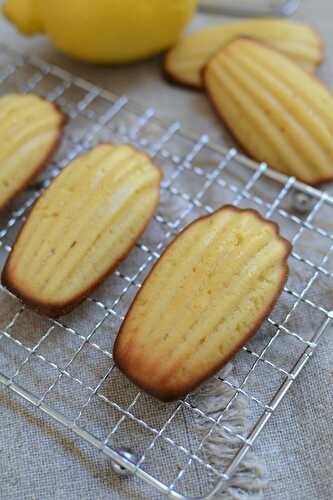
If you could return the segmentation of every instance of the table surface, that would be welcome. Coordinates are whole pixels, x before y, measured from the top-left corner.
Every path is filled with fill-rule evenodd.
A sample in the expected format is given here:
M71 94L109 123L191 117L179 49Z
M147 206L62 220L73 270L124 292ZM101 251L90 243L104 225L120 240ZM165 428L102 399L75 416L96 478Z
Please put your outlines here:
M0 498L5 500L22 498L37 499L110 498L114 499L140 498L140 488L134 487L138 480L124 481L111 474L109 464L95 451L31 408L28 404L1 390L0 425L0 475L1 479ZM327 335L322 341L313 360L307 367L280 407L273 420L265 430L255 449L266 461L270 481L265 493L267 499L300 500L316 498L323 500L332 499L333 475L331 464L333 460L333 395L331 390L333 379L333 342ZM218 141L221 136L221 129L204 95L170 86L161 78L160 58L128 66L113 68L92 66L69 59L52 48L44 37L25 38L20 36L4 19L0 18L0 41L26 53L33 53L74 73L116 93L124 93L147 105L157 107L166 117L179 118L183 124L200 133L207 132ZM295 18L309 22L318 29L327 47L327 57L319 72L320 77L333 88L333 53L329 50L331 45L333 4L325 0L304 0ZM191 28L215 22L219 19L200 14L194 19ZM265 440L266 433L270 433L270 440Z

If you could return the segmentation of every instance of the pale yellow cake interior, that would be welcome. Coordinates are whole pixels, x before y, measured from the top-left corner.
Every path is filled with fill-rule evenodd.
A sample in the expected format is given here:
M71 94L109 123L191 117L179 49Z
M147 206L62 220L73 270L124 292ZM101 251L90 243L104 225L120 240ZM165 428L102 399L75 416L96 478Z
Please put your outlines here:
M253 212L235 211L231 209L225 209L192 225L171 245L147 280L126 320L118 341L116 357L124 371L145 387L157 391L180 390L221 364L241 345L274 300L285 278L286 268L285 258L289 250L285 240L281 239L272 225L257 217Z
M307 74L287 58L261 44L248 40L240 39L232 43L211 60L205 71L205 85L217 110L236 137L250 155L260 161L266 161L272 167L288 175L293 175L310 184L314 184L333 178L333 95L318 80Z
M30 94L25 95L15 94L10 94L0 98L0 209L19 190L24 186L45 159L60 135L63 119L62 114L49 102L37 96Z
M167 54L166 63L166 69L175 79L187 84L198 87L202 85L200 73L203 67L215 53L233 39L240 36L250 36L269 43L286 54L304 69L310 72L322 61L322 44L317 34L307 25L287 20L269 19L253 19L209 27L189 34L179 41L177 45Z
M88 153L77 158L59 175L35 206L21 234L16 243L8 265L7 274L17 289L40 302L54 304L65 303L99 281L127 252L143 230L152 215L159 198L160 171L153 164L147 156L127 146L116 146L105 144L97 147Z

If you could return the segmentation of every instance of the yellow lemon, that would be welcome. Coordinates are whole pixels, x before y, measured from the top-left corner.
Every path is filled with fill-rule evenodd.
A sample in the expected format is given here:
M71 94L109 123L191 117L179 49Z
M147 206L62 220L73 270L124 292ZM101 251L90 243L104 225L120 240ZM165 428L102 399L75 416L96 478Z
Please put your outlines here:
M44 0L5 0L3 10L8 19L15 24L23 34L46 33L55 46L69 55L88 61L99 63L120 63L132 61L150 56L168 48L175 43L195 10L197 0Z

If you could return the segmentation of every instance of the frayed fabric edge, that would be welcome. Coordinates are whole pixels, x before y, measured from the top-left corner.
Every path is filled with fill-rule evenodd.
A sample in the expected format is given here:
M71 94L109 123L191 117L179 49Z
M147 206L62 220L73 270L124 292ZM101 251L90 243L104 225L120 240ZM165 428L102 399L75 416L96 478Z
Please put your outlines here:
M224 412L220 425L216 425L211 433L212 422L196 412L194 425L198 434L203 441L201 450L205 457L206 461L220 471L225 471L238 450L240 442L236 434L244 435L248 426L249 407L245 398L236 397L231 407L224 411L235 392L233 388L216 379L212 379L197 390L191 398L194 404L205 414L216 419ZM267 473L264 463L250 449L234 474L213 498L227 500L261 500L267 483ZM228 377L231 383L236 382L229 376L233 365L229 363L220 373L221 378ZM211 478L212 488L216 482L216 476ZM228 432L223 426L231 430Z

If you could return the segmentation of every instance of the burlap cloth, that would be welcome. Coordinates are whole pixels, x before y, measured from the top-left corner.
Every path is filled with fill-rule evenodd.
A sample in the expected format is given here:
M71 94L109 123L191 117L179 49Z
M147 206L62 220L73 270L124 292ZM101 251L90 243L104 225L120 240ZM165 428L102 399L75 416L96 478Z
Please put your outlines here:
M158 498L154 490L144 489L137 479L123 480L110 473L110 465L91 447L74 437L61 427L6 391L1 390L0 425L0 499L93 499ZM256 453L265 460L268 471L269 482L265 492L265 498L277 500L331 499L333 495L332 448L333 431L332 358L332 341L329 334L322 339L316 354L279 408L255 447ZM4 21L0 19L0 40L25 52L33 51L45 60L55 63L116 93L125 93L150 106L154 106L166 114L178 118L186 125L199 132L208 131L216 140L221 140L221 130L204 96L169 86L161 79L159 60L151 61L123 68L98 68L71 61L54 51L44 39L39 38L29 41L19 37ZM309 1L304 1L296 17L310 22L318 28L327 46L327 59L320 70L321 77L333 87L333 56L330 51L331 46L333 6L326 0ZM310 336L315 319L301 314L297 319L297 329ZM199 26L212 21L209 16L198 15L192 26ZM27 328L27 336L35 334L36 324ZM316 256L316 240L312 239L313 255ZM330 288L327 292L327 301L332 297ZM322 223L329 227L329 220ZM98 411L94 417L99 418Z

